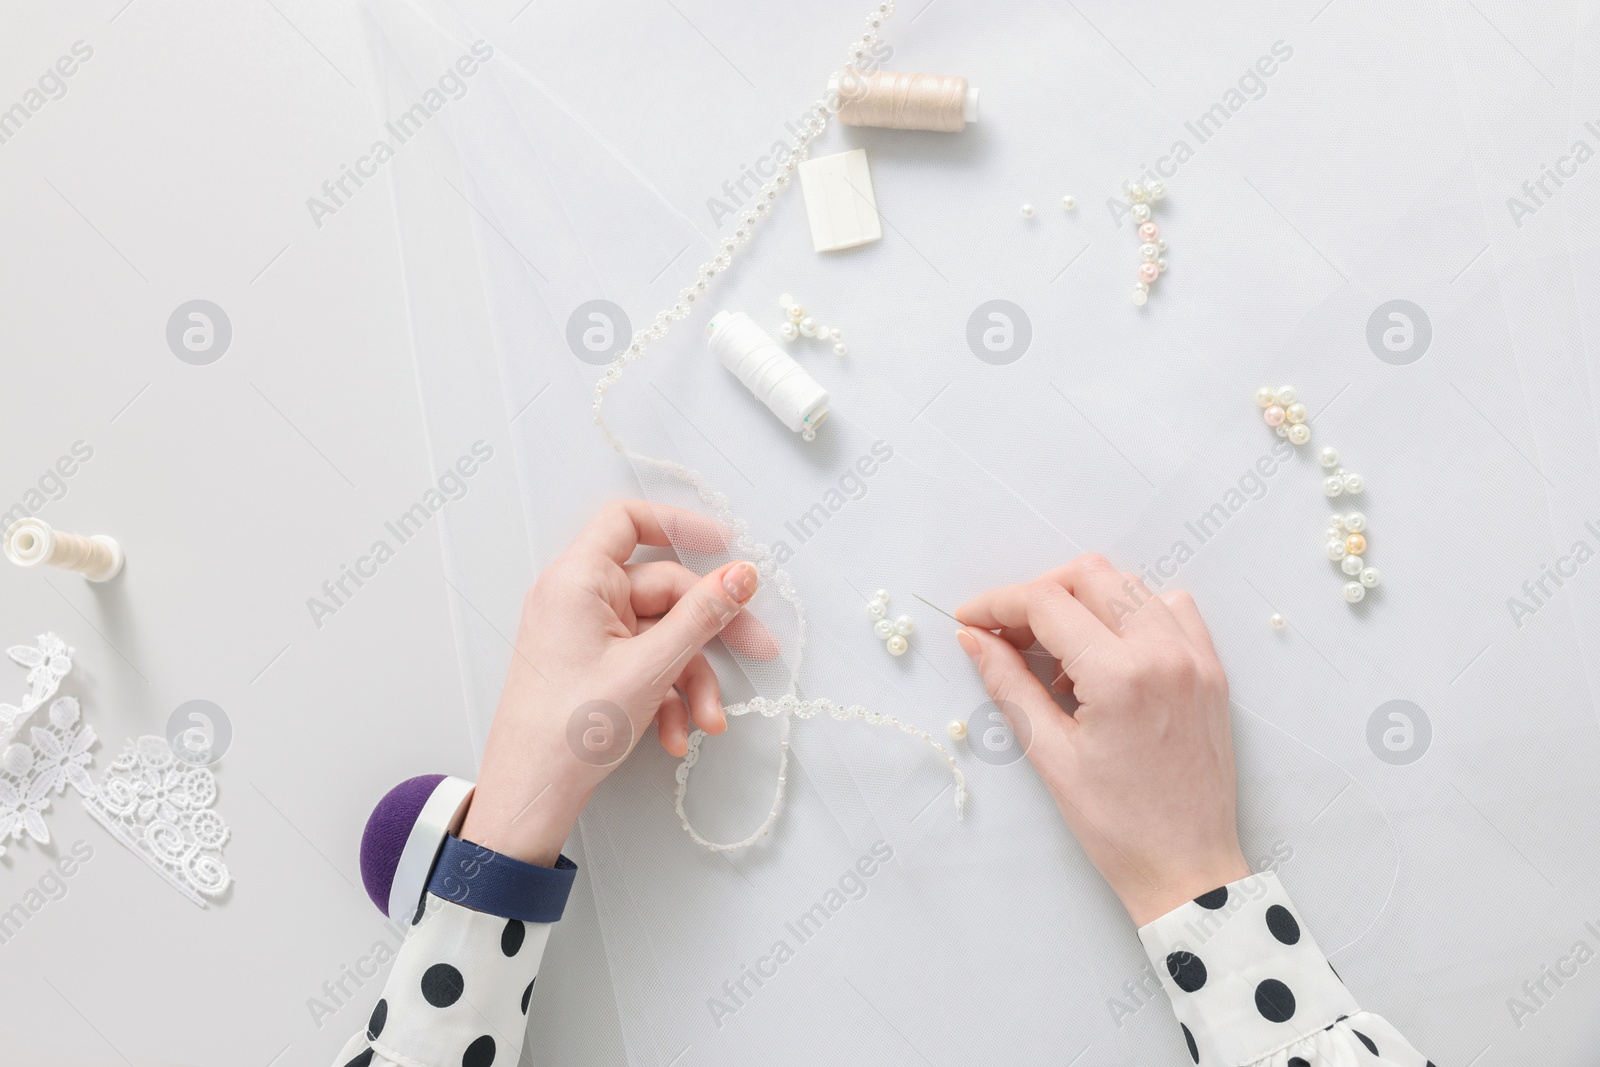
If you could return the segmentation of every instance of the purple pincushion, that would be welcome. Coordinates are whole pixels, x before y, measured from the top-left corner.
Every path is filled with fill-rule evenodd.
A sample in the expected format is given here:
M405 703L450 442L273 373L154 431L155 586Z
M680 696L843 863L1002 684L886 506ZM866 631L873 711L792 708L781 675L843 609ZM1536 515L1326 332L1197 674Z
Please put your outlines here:
M381 912L389 914L391 889L404 850L413 828L425 805L445 775L428 774L410 778L394 787L378 802L368 820L361 840L360 863L362 880L368 895Z

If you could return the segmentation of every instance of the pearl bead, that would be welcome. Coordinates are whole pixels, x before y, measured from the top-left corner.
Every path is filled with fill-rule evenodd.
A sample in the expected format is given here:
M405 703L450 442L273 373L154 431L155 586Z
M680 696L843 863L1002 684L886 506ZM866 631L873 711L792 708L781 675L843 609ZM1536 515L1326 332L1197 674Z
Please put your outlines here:
M804 316L804 309L796 303L789 306L787 310L790 321L797 324L801 321Z
M902 636L897 634L887 639L886 643L886 647L890 654L898 657L902 655L908 650L909 646L907 640Z
M1275 402L1275 394L1271 388L1263 386L1257 390L1255 397L1258 408L1265 409L1272 406Z
M1165 188L1164 183L1159 181L1152 181L1148 186L1148 194L1150 199L1154 201L1158 201L1163 199L1165 195Z
M1159 251L1155 245L1151 243L1147 243L1140 246L1140 254L1143 260L1152 262L1156 261L1160 258Z
M1282 425L1285 420L1285 412L1283 408L1274 404L1265 409L1263 413L1263 418L1266 424L1272 427L1277 427Z
M1139 271L1139 276L1142 281L1148 284L1156 280L1160 272L1158 265L1156 263L1147 261L1141 264Z
M1149 295L1149 290L1147 285L1142 285L1135 288L1132 294L1132 302L1137 306L1143 306L1148 303Z
M843 340L843 331L839 328L834 328L828 331L828 335L834 342L839 342Z
M1336 528L1348 528L1346 518L1335 512L1330 518L1330 525Z
M795 341L799 336L799 331L794 322L786 321L779 326L780 337L786 341Z
M817 336L817 327L815 319L809 316L802 317L797 325L802 336L813 337Z
M901 615L894 620L893 626L894 632L902 636L908 636L914 632L915 628L915 622L909 615Z
M887 606L884 602L875 600L867 605L867 612L869 616L874 619L883 619L887 612Z
M1293 387L1285 385L1279 388L1276 393L1276 398L1279 404L1286 407L1296 402L1297 398L1297 393Z
M1364 598L1366 590L1359 582L1353 581L1345 584L1343 589L1344 597L1348 602L1353 604L1359 602Z
M1364 479L1360 474L1352 473L1348 473L1343 476L1343 487L1345 492L1355 495L1361 494L1364 490Z
M1309 442L1311 435L1310 427L1302 422L1290 426L1288 430L1289 440L1296 445L1303 445Z
M880 640L886 640L895 634L894 625L886 618L880 618L874 622L873 627L874 633Z
M1343 480L1336 476L1331 476L1324 479L1323 486L1323 491L1326 497L1333 498L1340 496L1344 490Z
M947 726L946 731L948 736L953 740L960 741L966 737L968 729L966 723L959 720L953 720Z
M886 589L880 588L874 591L873 599L884 601L886 604L890 599L890 592Z
M1362 570L1359 580L1364 587L1370 588L1377 587L1381 582L1382 578L1381 573L1378 568L1372 567L1367 567Z
M1367 540L1364 535L1358 532L1352 532L1345 539L1345 545L1348 552L1353 555L1359 555L1365 551L1367 547Z
M1141 223L1149 221L1151 216L1151 211L1148 205L1143 203L1136 203L1132 209L1132 214L1135 219Z
M1345 516L1342 521L1345 528L1354 533L1358 533L1364 530L1366 525L1366 520L1364 514L1358 511L1354 511Z
M843 356L848 354L848 348L843 342L834 343L833 350L836 355Z
M1325 531L1325 539L1329 541L1339 541L1341 544L1345 534L1337 527L1330 526Z
M1341 569L1344 573L1353 577L1359 575L1364 566L1364 562L1361 556L1357 555L1346 555L1340 562Z
M1337 466L1339 461L1339 455L1336 449L1329 447L1324 447L1319 454L1319 463L1325 468L1333 468Z
M1062 197L1062 205L1063 209L1069 212L1075 210L1077 203L1075 197L1069 194Z
M1159 237L1159 228L1154 222L1145 222L1139 226L1138 233L1141 241L1148 243L1154 243L1158 241Z
M1290 404L1285 408L1287 420L1292 423L1305 423L1307 416L1307 410L1302 403L1295 402Z
M1327 541L1326 548L1326 553L1329 559L1336 562L1344 558L1347 554L1347 550L1344 543L1336 538L1331 538Z
M1137 204L1144 202L1147 197L1147 193L1144 187L1138 181L1129 181L1124 183L1124 189L1130 201Z
M1272 627L1276 629L1284 629L1286 625L1286 620L1282 614L1274 613L1269 620Z
M1034 206L1030 203L1021 204L1020 213L1023 218L1033 218L1035 211Z
M1287 438L1289 427L1285 424L1281 424L1274 429L1278 437Z

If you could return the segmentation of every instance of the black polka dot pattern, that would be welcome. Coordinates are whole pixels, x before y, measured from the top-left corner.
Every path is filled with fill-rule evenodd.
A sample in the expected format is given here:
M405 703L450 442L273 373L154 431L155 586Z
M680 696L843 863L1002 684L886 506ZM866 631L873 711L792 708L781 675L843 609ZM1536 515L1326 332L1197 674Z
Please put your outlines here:
M373 1049L369 1047L348 1062L344 1067L369 1067L374 1055Z
M489 1067L493 1064L496 1054L496 1045L494 1039L488 1035L483 1035L472 1042L464 1052L461 1061L462 1067Z
M523 1015L527 1015L529 1009L531 998L536 980L536 978L530 982L522 994L521 1003L521 1011Z
M1189 993L1196 992L1205 986L1208 977L1206 966L1199 957L1185 951L1179 951L1168 954L1166 961L1168 972L1174 983L1182 990Z
M420 985L422 993L427 1002L436 1008L445 1008L455 1003L463 994L465 983L461 972L453 966L441 963L429 967L423 975Z
M1273 905L1266 911L1266 924L1273 937L1283 945L1294 945L1299 942L1301 935L1299 924L1287 908L1280 905Z
M508 921L502 933L500 942L502 953L507 957L515 957L524 943L526 933L526 924L519 920L513 919Z
M1286 1022L1294 1016L1296 1009L1296 1000L1288 986L1276 979L1266 979L1257 986L1255 993L1255 1001L1258 1012L1270 1022L1277 1023Z
M375 1006L369 1020L367 1031L367 1040L375 1040L382 1034L387 1018L388 1007L386 999L380 999Z
M1317 944L1313 929L1289 899L1275 873L1265 871L1204 894L1141 926L1138 932L1156 976L1164 966L1171 981L1162 980L1193 1063L1219 1067L1250 1063L1273 1063L1285 1067L1319 1067L1324 1064L1424 1064L1424 1059L1380 1019L1360 1013L1362 1009ZM1350 1019L1367 1020L1362 1034L1350 1028Z

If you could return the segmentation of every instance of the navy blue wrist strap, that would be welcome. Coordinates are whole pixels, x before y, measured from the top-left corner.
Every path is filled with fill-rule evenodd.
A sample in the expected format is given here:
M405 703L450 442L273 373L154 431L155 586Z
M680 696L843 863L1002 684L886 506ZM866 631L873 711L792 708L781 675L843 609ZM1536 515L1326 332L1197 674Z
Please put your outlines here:
M450 835L446 840L427 886L427 892L470 909L502 918L539 923L554 923L561 918L577 872L577 865L563 855L552 869L527 863Z

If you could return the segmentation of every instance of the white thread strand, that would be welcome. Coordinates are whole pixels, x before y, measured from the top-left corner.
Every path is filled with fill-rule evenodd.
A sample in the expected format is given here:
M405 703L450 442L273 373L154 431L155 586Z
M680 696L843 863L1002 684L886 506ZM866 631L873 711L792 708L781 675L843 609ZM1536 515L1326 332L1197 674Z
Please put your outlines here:
M690 824L682 807L690 769L696 763L705 734L697 729L690 733L686 757L677 769L678 785L675 806L686 831L697 844L713 851L731 852L750 846L771 830L782 807L788 762L790 714L809 718L821 704L801 702L797 695L807 630L806 611L788 573L779 567L770 547L751 538L746 523L731 512L726 495L712 487L701 475L677 462L653 457L632 450L609 427L602 412L606 393L620 380L627 365L642 358L651 343L665 336L673 323L689 316L694 301L707 291L717 275L727 270L737 249L751 240L756 223L767 216L780 191L790 185L795 167L809 155L809 145L825 128L830 107L827 98L813 102L797 135L794 150L779 164L778 173L762 186L754 206L743 211L733 232L720 240L715 258L700 267L695 282L681 290L676 304L658 313L650 325L634 333L631 343L607 368L595 384L592 402L595 422L612 448L628 460L657 469L695 489L701 501L713 510L728 532L731 548L756 565L762 579L794 611L798 636L789 677L788 693L776 703L762 699L725 710L734 717L752 711L780 717L780 763L774 802L755 833L737 843L721 844L704 839ZM890 725L927 740L943 755L955 779L957 817L963 818L966 796L965 779L944 746L913 726L850 705L843 717ZM852 71L878 39L878 27L894 10L893 0L883 0L867 18L867 29L851 47L846 69Z
M808 440L815 436L815 430L827 417L828 393L815 380L745 313L721 311L707 323L708 345L713 355L792 431L804 433Z
M29 517L12 524L6 532L4 549L7 557L18 566L29 567L44 565L80 573L89 580L99 582L108 580L120 572L123 560L120 545L106 535L86 536L52 529L47 523L35 517Z

